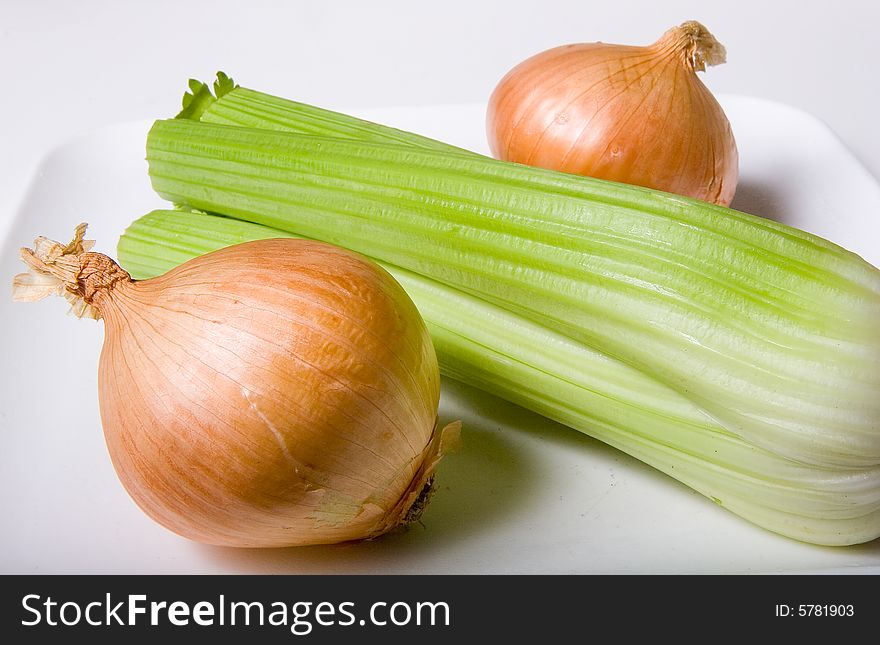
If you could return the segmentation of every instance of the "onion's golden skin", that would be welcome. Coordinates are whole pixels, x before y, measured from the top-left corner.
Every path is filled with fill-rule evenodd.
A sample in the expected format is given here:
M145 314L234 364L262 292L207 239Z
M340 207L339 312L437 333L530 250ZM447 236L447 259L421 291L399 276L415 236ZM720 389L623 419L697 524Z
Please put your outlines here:
M173 532L203 543L247 547L267 547L341 542L374 537L399 524L425 484L434 462L436 446L435 424L439 399L439 370L427 329L407 294L384 270L356 254L319 242L283 239L253 242L230 247L187 262L164 276L140 282L120 281L107 291L99 291L93 302L106 321L106 336L100 360L99 392L101 415L108 449L116 471L129 494L146 513Z
M675 27L653 45L642 47L596 43L573 44L547 50L525 60L505 75L491 94L487 114L487 134L492 155L500 159L576 174L643 186L724 205L732 202L738 180L738 153L730 124L719 103L697 76L687 38Z

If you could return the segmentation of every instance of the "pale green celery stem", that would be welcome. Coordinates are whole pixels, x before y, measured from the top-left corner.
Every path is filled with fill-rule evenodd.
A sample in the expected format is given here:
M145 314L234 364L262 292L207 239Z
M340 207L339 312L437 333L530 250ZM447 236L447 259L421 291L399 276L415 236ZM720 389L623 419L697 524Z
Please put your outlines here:
M567 338L495 306L397 267L384 265L414 299L430 330L444 373L559 421L620 449L691 486L736 513L764 527L797 539L826 544L847 544L875 538L880 524L880 468L832 470L799 464L746 443L713 422L689 401L643 374ZM268 237L294 237L284 232L214 216L174 211L156 211L133 223L119 242L119 258L133 276L140 278L156 275L195 256L231 244Z
M824 240L783 225L671 195L512 165L475 156L180 121L159 121L147 141L153 188L173 201L329 241L474 293L610 355L675 388L734 432L755 443L798 460L830 465L859 466L880 463L879 353L880 273L864 261Z

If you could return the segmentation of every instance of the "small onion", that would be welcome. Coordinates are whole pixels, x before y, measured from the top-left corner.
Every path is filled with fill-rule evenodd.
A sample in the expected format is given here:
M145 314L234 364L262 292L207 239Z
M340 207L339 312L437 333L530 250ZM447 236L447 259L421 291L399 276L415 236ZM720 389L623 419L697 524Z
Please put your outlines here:
M435 464L457 434L456 423L438 431L439 371L433 347L420 314L400 285L383 269L357 254L321 242L287 239L263 240L233 246L196 258L159 277L137 282L107 256L90 252L82 224L67 247L41 237L21 255L31 272L16 276L13 295L18 300L36 300L52 293L64 293L78 315L105 320L105 338L99 364L99 403L106 442L116 472L131 497L151 518L184 537L215 545L265 547L345 542L373 538L417 517L429 493Z
M731 203L738 179L738 153L728 119L715 98L695 73L725 60L725 48L699 23L690 21L667 31L655 44L641 47L598 43L572 44L544 51L518 64L501 80L491 96L487 116L487 134L494 157L515 162L657 189L723 205Z

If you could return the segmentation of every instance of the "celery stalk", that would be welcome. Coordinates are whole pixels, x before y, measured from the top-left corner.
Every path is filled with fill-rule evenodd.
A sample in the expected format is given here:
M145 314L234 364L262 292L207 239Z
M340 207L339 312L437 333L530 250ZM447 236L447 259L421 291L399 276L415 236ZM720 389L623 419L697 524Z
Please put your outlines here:
M694 403L732 433L756 445L801 462L832 467L859 467L880 464L880 327L880 271L830 242L784 225L674 195L511 164L469 154L178 120L156 121L148 137L147 156L154 190L171 201L339 244L477 296L583 344L665 384Z
M876 538L880 521L880 468L825 468L802 464L762 449L730 433L690 401L640 371L601 354L590 347L490 303L411 272L386 264L386 268L404 287L416 303L429 328L445 375L458 379L559 421L616 447L674 477L737 514L764 527L796 539L823 544L851 544ZM270 237L296 237L283 231L207 214L176 211L155 211L133 222L119 241L119 259L136 279L160 274L189 259L227 245Z

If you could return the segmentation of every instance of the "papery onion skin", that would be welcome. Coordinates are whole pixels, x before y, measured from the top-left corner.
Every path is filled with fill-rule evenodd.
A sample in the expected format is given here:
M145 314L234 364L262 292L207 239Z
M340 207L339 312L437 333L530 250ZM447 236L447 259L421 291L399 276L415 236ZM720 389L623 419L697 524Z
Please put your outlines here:
M178 534L203 543L244 547L266 547L347 542L375 537L407 521L414 504L426 490L440 452L441 431L436 429L440 373L428 332L412 301L388 273L362 256L327 244L305 240L275 239L236 245L195 259L159 277L135 282L106 255L83 253L80 285L87 285L88 302L106 322L99 372L99 401L106 442L118 476L134 501L152 518Z
M730 124L719 103L695 72L724 60L724 49L701 24L691 21L667 31L656 43L644 47L598 43L571 44L544 51L523 61L504 76L491 94L487 114L487 132L491 153L499 159L661 190L727 206L732 202L739 176L737 148Z

